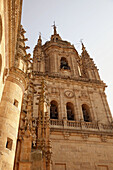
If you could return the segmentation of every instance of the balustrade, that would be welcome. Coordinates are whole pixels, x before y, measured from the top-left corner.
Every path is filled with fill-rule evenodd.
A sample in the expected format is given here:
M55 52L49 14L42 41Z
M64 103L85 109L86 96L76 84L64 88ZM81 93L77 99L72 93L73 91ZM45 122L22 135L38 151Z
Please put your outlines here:
M93 130L98 130L102 131L109 130L107 131L111 130L109 131L113 130L113 126L112 125L100 124L91 122L77 121L72 121L64 119L63 120L55 119L50 119L50 123L51 127L56 127L54 126L58 127L59 126L63 128L71 128L78 129ZM33 122L33 126L35 126L36 128L37 122L37 118L35 118Z
M50 119L50 124L52 125L63 126L63 121L62 120L54 119Z

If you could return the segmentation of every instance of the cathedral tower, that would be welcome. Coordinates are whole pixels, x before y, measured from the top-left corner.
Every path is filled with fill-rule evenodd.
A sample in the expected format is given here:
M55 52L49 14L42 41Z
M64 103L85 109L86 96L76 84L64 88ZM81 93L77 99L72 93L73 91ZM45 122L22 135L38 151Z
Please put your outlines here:
M39 105L36 103L40 103L37 97L39 90L39 86L44 78L48 91L47 95L49 102L48 110L50 121L50 132L49 139L51 142L52 152L51 159L52 165L52 169L57 170L87 170L100 169L104 170L113 169L112 159L113 145L113 133L112 118L107 101L105 93L105 89L106 85L101 79L97 68L93 60L88 53L83 43L82 44L82 52L80 56L75 48L75 47L68 42L63 40L57 32L55 24L54 27L54 33L51 37L50 41L48 41L42 46L41 34L39 37L38 42L34 49L33 56L33 65L34 83L35 89L37 93L34 97L33 111L33 115L34 119L38 120L39 114ZM39 136L37 134L37 141ZM36 169L34 164L34 169Z

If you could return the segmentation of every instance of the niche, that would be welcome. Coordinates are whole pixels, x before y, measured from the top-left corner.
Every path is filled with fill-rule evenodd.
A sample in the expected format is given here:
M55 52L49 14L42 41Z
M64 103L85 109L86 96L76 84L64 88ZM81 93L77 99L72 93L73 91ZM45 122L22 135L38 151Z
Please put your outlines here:
M6 146L7 149L12 150L13 140L12 139L8 137L7 139Z
M13 105L17 107L18 107L18 103L19 103L15 98L14 101Z
M74 120L74 107L72 103L68 102L66 105L67 113L67 119L70 120Z
M53 119L58 119L58 105L56 101L51 101L50 106L50 118Z
M82 106L83 117L85 122L91 122L90 110L88 105L84 104Z

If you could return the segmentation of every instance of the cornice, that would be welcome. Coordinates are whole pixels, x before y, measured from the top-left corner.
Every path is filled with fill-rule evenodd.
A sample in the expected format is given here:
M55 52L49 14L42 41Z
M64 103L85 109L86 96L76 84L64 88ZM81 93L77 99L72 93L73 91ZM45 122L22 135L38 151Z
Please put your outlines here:
M81 129L83 130L75 129L64 128L66 129L62 128L57 128L59 127L55 128L50 126L50 130L51 134L53 132L66 132L71 133L84 134L93 135L97 135L101 136L104 135L113 137L113 130L109 131L110 132L106 131L100 131L98 130L99 131L92 130L94 131L90 130Z
M107 87L105 83L103 81L95 80L91 80L87 78L77 77L72 76L74 77L69 76L71 77L63 75L52 74L44 73L40 73L36 71L33 72L34 74L35 79L37 77L43 76L41 77L48 77L53 79L53 78L59 81L64 80L62 81L66 81L67 84L67 80L74 82L72 83L76 82L81 84L82 83L86 85L87 83L90 87L90 85L93 85L103 88Z
M24 73L20 70L17 68L12 67L9 72L9 74L7 78L7 80L15 83L21 87L23 91L24 92L27 87L28 80L25 73Z
M62 48L67 49L71 49L76 51L77 52L74 46L69 43L70 42L59 40L61 41L55 42L49 41L45 43L42 47L45 51L49 49L50 48L57 48L55 47L60 48L64 49Z

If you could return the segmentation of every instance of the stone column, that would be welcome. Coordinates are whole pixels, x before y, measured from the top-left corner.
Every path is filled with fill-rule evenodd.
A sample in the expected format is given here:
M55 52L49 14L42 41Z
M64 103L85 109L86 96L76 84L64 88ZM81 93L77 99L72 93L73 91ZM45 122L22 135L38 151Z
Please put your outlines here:
M79 121L84 120L83 117L82 109L80 104L81 102L80 101L79 94L80 96L79 92L80 91L76 89L75 91L76 97L75 96L76 109L76 113L75 111L76 116L76 120Z
M93 96L93 92L92 91L88 91L89 96L92 109L90 111L91 116L92 120L93 121L97 121L97 116L96 109L93 99L94 101Z
M67 117L66 112L64 101L63 98L64 98L63 94L64 95L63 93L64 91L61 87L59 91L60 93L60 110L61 112L59 114L59 119L63 119L63 117Z
M9 74L5 83L5 85L2 98L0 105L0 161L1 169L3 170L10 169L8 170L13 170L14 159L15 155L16 146L18 130L20 115L22 99L23 94L26 87L26 83L24 75L16 70L17 69L12 69Z

